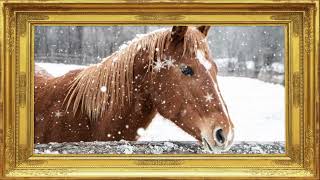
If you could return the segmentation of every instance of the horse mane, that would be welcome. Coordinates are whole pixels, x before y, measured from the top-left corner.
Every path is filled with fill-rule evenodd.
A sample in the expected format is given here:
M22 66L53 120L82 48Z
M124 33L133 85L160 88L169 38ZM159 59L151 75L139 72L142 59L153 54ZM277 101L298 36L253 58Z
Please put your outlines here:
M80 72L71 83L68 93L65 100L67 103L67 110L73 102L72 109L75 115L79 107L89 116L90 120L96 120L103 115L104 112L113 110L117 108L121 109L125 105L131 102L132 94L134 60L137 54L144 51L148 54L148 62L149 66L148 70L152 69L155 59L161 59L164 57L164 53L169 44L172 40L171 35L171 29L162 29L147 34L130 42L127 47L123 48L102 60L100 64L92 65ZM203 34L195 28L189 28L184 37L183 50L183 55L189 55L189 57L200 49L204 50L204 52L208 52L208 47ZM101 87L106 87L102 91Z

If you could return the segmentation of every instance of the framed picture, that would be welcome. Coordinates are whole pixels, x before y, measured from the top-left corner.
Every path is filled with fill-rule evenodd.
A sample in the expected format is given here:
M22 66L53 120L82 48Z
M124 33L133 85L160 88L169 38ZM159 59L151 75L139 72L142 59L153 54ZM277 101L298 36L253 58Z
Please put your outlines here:
M130 2L106 1L86 2L53 0L49 2L37 1L7 1L2 3L1 26L1 106L0 143L2 178L32 177L79 178L112 178L144 177L167 178L284 178L319 178L319 12L319 2L310 0L298 2L253 0L248 2L218 1L134 1Z

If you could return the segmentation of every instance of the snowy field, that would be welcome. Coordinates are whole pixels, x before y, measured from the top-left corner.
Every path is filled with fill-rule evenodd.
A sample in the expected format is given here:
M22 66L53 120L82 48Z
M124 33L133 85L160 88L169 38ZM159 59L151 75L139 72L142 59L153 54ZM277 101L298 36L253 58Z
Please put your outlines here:
M268 83L258 80L249 78L237 77L224 77L218 76L218 82L223 97L226 102L230 116L235 126L235 137L234 141L238 142L243 141L270 142L285 142L285 91L283 85ZM193 137L186 133L172 122L164 118L158 114L153 120L147 129L139 133L141 136L139 141L196 141ZM46 70L55 77L60 76L74 69L82 68L85 66L46 63L35 63Z

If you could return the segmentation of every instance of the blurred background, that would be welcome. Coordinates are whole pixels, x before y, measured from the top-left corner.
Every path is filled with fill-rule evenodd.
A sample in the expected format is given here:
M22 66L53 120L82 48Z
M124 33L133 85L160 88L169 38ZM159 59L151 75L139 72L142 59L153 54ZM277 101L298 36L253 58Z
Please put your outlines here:
M208 35L208 43L215 61L218 67L220 76L248 77L258 79L267 82L284 85L284 57L285 53L284 42L284 28L280 26L212 26ZM35 59L36 63L58 63L78 65L88 65L97 63L117 50L123 44L137 36L137 34L144 34L160 28L164 28L164 26L37 26L35 29Z

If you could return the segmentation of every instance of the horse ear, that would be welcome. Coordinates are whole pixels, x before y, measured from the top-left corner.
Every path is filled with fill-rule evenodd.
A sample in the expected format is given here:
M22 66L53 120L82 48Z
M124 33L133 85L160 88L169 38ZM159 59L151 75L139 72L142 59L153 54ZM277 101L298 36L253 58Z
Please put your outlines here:
M197 29L201 32L202 32L206 37L210 28L210 26L199 26Z
M186 32L187 32L188 26L173 26L171 34L172 40L177 40L179 41L183 39Z

